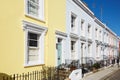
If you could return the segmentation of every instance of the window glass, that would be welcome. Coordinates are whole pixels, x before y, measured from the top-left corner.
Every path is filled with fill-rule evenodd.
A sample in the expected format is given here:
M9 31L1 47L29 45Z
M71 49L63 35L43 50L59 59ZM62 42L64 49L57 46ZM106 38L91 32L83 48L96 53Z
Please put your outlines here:
M75 49L75 41L71 41L71 50L74 51Z
M29 46L34 47L38 47L38 35L33 33L28 33L28 40Z
M73 32L75 29L75 23L76 17L72 15L71 16L71 28Z
M27 11L28 9L28 14L30 14L34 16L38 16L39 12L39 0L28 0L27 4L28 3L27 5L28 7Z
M88 26L88 33L90 33L90 30L91 26L89 24Z
M84 21L81 21L81 30L83 30L83 27Z

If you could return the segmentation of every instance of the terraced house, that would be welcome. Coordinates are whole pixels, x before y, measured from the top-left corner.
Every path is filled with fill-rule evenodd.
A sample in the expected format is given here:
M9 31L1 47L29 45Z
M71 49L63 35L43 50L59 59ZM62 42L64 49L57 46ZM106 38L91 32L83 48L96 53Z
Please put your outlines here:
M65 15L66 5L65 0L58 0L60 1L52 0L13 0L12 2L10 1L2 1L0 4L1 5L0 10L1 8L0 23L1 27L0 32L1 39L0 44L1 44L0 51L0 61L1 65L0 68L0 72L10 74L17 73L30 72L36 70L40 70L43 64L44 65L54 66L58 65L57 56L56 44L60 42L63 43L64 43L64 37L66 37L66 34L64 34L66 30Z
M1 4L0 10L1 8L0 23L1 27L0 32L1 39L0 44L1 44L0 49L0 61L1 65L0 68L0 72L5 73L11 74L16 73L20 73L32 71L36 70L40 70L43 65L50 66L57 66L63 63L66 63L66 60L78 60L81 62L78 64L84 64L90 62L94 63L95 61L99 61L105 59L110 59L118 56L118 36L103 23L95 17L94 13L80 0L19 0L7 1L3 0L5 1L1 1L0 6Z
M67 58L72 59L77 59L79 60L81 64L92 63L96 62L94 61L108 60L109 58L110 62L112 58L116 58L118 55L118 45L119 39L117 35L111 30L105 24L95 17L94 13L90 10L86 4L80 0L67 0L66 3L67 6L66 11L66 31L68 35L67 40L69 45L66 46L68 47L67 49L69 56L67 56Z

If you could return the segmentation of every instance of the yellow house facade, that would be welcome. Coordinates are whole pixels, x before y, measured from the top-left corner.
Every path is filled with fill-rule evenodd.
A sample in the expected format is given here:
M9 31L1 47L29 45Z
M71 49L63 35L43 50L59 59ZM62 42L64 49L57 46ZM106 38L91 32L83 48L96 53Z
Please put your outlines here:
M0 72L5 73L11 74L16 73L21 73L30 71L39 70L42 68L42 65L55 66L60 62L55 61L58 59L56 59L58 55L56 55L57 51L56 50L56 45L59 45L59 41L60 42L67 36L65 32L66 31L65 24L66 26L65 14L66 6L65 1L67 0L14 0L10 1L2 0L0 4L1 5L0 10L1 10L0 21L0 27L1 25L0 34L1 38L0 43L1 44L0 49L0 61L1 65L0 68ZM60 37L62 38L57 38Z

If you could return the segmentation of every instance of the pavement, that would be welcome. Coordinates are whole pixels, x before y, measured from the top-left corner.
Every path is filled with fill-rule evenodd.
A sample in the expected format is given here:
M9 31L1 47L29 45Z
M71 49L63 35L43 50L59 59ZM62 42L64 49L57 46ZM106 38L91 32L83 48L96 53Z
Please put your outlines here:
M118 70L112 74L108 76L105 77L104 80L120 80L120 69Z
M118 70L120 69L120 67L118 68L117 64L112 67L110 64L110 66L99 69L98 71L94 73L92 72L86 74L81 80L104 80L109 76L114 73Z

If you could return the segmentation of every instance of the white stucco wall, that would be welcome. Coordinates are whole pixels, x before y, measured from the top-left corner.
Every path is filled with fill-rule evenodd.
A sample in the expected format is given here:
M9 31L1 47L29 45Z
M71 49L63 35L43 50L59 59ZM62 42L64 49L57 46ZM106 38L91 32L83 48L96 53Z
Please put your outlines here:
M71 38L71 34L74 34L74 37L77 38L76 49L76 59L79 59L81 63L81 43L84 43L86 47L86 50L84 52L83 57L92 57L97 60L98 59L95 57L101 57L98 60L102 60L103 59L102 56L104 55L109 56L110 53L111 55L111 50L110 46L105 46L105 44L107 45L111 45L111 43L115 46L117 47L118 45L112 42L111 41L112 37L113 38L111 35L115 36L113 37L118 37L114 35L114 34L107 26L97 19L91 11L81 2L79 3L81 4L85 7L84 8L88 10L93 16L91 16L79 6L72 0L66 0L66 33L68 34L66 42L67 46L66 44L67 49L66 51L67 55L66 57L67 59L71 59L71 39L75 39L73 38ZM74 32L71 31L71 14L72 14L76 15L76 19L75 23L76 27L76 31ZM85 31L81 31L81 20L84 20L84 23ZM92 34L91 38L89 36L88 31L87 33L88 28L88 24L90 24L91 28L92 32L91 30L91 36ZM96 52L96 39L100 44L99 45L99 49L97 55ZM91 53L89 55L88 50L88 44L91 44L92 45L91 49ZM95 36L96 35L95 32L95 28L99 29L98 30L97 35L98 35L97 40ZM81 37L82 35L85 39L85 41L81 41ZM117 54L117 50L119 49L114 49L114 54ZM95 18L96 19L99 21L97 22L95 22ZM99 37L100 33L101 30L101 38ZM119 38L116 38L116 43L118 43L117 40ZM90 40L91 39L92 43L89 42L89 38ZM85 35L85 36L83 35L84 33ZM94 16L94 18L92 17ZM108 33L108 37L107 35ZM107 34L104 34L105 33Z

